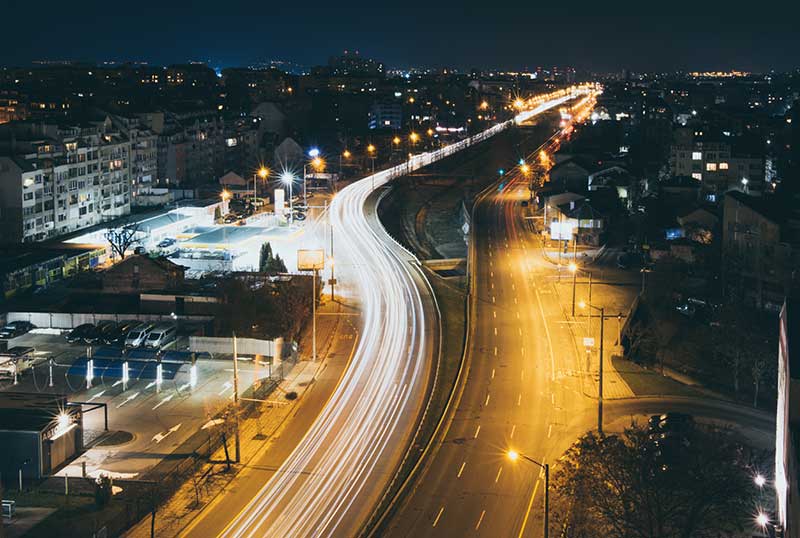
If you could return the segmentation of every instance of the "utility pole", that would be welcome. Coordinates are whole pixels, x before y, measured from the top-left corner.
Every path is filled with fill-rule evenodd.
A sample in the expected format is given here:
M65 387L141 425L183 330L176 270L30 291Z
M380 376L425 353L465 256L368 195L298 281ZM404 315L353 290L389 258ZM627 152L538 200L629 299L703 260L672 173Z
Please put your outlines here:
M604 349L604 322L605 318L604 313L604 307L600 308L601 325L600 329L599 360L599 385L598 389L599 393L598 404L598 430L599 434L603 435L603 371Z
M234 383L234 412L235 434L235 462L240 463L240 435L239 412L239 389L238 380L239 382L238 369L237 340L235 333L233 335L233 361Z
M332 303L335 299L335 285L336 283L334 273L334 229L331 212L331 209L329 208L330 238L330 275L331 297Z
M312 359L315 363L317 359L317 340L316 317L316 304L317 300L316 291L316 284L319 273L319 269L314 269L312 287Z

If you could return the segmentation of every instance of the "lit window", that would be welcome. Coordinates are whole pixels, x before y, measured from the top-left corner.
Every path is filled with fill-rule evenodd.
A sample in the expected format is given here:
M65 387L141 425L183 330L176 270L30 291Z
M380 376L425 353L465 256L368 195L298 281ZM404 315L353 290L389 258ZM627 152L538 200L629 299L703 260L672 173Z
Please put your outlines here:
M722 170L728 170L729 167L727 162L723 162L719 164L719 169Z
M702 180L702 174L698 172L694 173L692 173L692 178L698 180Z
M692 159L696 161L698 161L702 160L702 152L693 152L692 155Z
M709 171L716 171L717 169L717 164L715 163L707 163L706 166L706 170Z

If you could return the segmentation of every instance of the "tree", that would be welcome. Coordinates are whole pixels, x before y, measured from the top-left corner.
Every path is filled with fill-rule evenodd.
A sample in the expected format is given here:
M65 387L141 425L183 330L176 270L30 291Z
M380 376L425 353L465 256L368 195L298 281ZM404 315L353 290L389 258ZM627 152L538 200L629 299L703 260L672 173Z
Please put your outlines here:
M280 257L279 255L274 255L271 246L269 242L265 242L261 247L259 263L259 272L271 274L283 273L287 272L286 265Z
M264 242L261 247L259 261L259 272L267 272L271 264L273 259L273 255L271 246L269 242Z
M752 508L757 492L750 482L751 471L740 445L734 441L730 432L709 430L696 425L684 438L673 438L672 450L664 452L645 428L633 424L620 436L602 436L591 432L582 437L565 454L553 479L554 505L554 519L568 538L586 538L606 535L621 538L711 538L741 531L752 524Z
M137 235L139 230L139 223L129 223L117 228L109 228L104 236L109 243L114 253L124 260L127 251L132 245L138 241Z

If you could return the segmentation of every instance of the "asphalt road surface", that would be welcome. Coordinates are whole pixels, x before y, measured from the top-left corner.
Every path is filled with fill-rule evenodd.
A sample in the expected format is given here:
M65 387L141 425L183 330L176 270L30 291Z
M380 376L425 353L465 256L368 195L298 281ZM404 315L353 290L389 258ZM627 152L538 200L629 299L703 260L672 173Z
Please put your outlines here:
M383 534L394 538L435 536L542 537L544 476L539 467L521 458L512 463L505 455L510 448L539 462L552 464L580 435L597 426L596 400L587 396L588 387L582 387L581 362L553 287L555 268L541 257L540 243L523 215L521 204L530 194L518 175L506 183L494 188L477 201L475 226L472 339L467 358L468 367L464 388L443 442L437 447L415 485ZM736 424L766 436L775 430L765 413L753 412L726 402L672 398L645 398L606 403L606 422L628 416L675 410Z

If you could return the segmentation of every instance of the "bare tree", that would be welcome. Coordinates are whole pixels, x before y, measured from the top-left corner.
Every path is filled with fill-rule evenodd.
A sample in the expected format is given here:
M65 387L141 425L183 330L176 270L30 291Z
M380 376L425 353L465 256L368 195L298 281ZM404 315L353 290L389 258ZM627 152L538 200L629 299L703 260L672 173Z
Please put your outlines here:
M109 228L105 235L106 240L108 241L114 253L124 260L128 248L138 241L137 236L139 229L139 222L135 223L128 223L116 228Z

